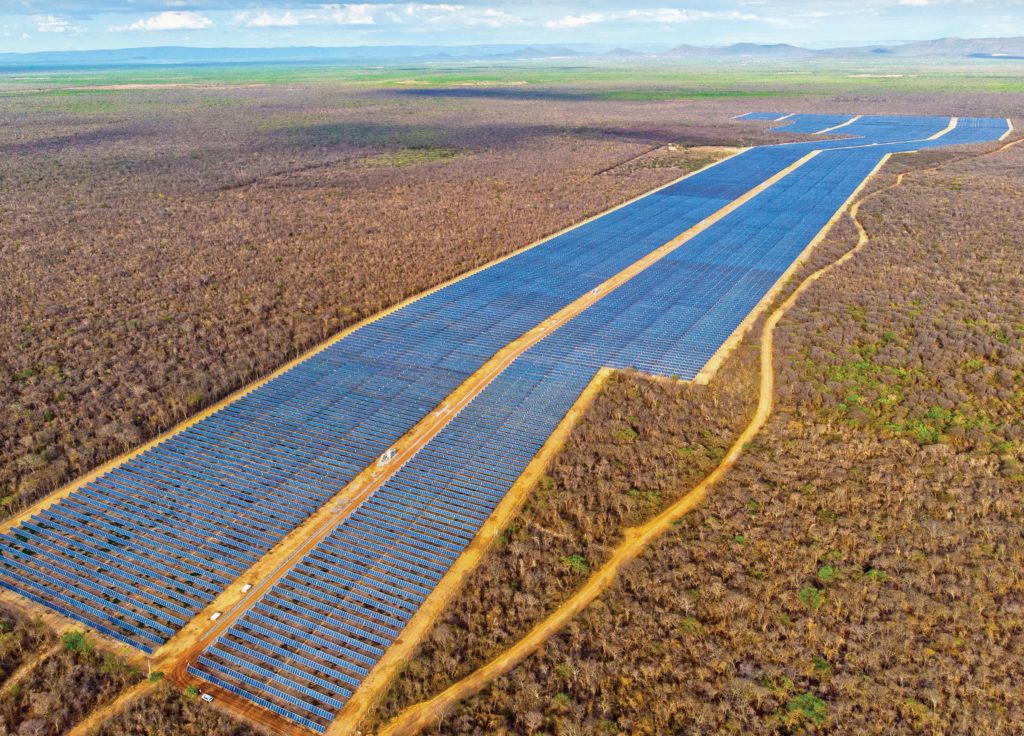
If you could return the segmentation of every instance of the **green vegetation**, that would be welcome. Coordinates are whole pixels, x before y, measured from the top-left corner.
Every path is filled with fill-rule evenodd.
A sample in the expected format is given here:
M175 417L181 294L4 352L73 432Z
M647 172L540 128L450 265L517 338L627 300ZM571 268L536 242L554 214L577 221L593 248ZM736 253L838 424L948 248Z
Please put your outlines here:
M577 554L573 554L573 555L562 558L562 563L575 573L582 575L589 574L590 568L585 558L581 555Z
M811 693L805 692L790 699L786 705L787 712L792 716L796 716L796 721L805 720L817 725L823 724L827 720L828 708L825 702Z
M812 611L818 610L825 601L825 593L819 588L815 588L811 585L801 589L798 597L803 605Z
M363 163L370 166L397 167L409 166L445 160L457 156L458 152L451 148L426 146L421 148L402 148L397 151L373 155L362 160Z
M817 611L825 601L825 594L823 590L813 586L807 586L799 589L798 597L801 604L812 611Z
M888 573L884 570L875 568L871 568L865 572L865 577L874 582L881 583L887 582L889 578Z
M616 436L620 439L627 442L635 441L639 435L637 431L633 427L627 426L622 428L618 431Z
M729 97L832 96L855 92L863 94L892 93L936 94L968 89L973 92L1015 93L1024 91L1024 81L1011 65L988 60L948 62L923 70L913 60L881 59L839 64L823 60L749 66L675 60L625 64L582 59L569 65L542 61L495 64L479 63L453 63L446 65L421 65L413 63L368 67L352 65L254 65L93 68L69 71L0 74L0 89L19 95L33 94L63 97L110 98L125 94L117 85L287 85L301 84L341 85L373 89L429 89L434 87L501 88L524 92L545 87L569 87L582 98L629 101L692 100ZM159 88L129 90L132 95L159 95Z
M818 569L817 576L820 581L826 583L834 581L838 576L838 570L832 566L823 566Z
M64 633L61 637L62 645L65 651L76 653L91 653L94 648L92 643L83 632L75 630Z
M704 630L703 624L696 618L691 616L687 616L682 619L680 623L680 627L684 633L690 636L696 636L702 634Z

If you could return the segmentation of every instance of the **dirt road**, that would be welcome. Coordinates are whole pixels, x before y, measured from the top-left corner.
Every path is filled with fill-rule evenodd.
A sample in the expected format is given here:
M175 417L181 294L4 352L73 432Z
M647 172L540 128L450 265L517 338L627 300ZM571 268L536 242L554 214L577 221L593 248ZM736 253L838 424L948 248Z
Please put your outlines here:
M432 698L406 709L386 725L378 736L411 736L437 723L457 703L480 692L496 678L508 672L537 650L610 586L623 567L636 557L680 519L702 502L711 488L735 465L746 447L763 428L773 409L774 385L773 339L776 327L807 289L824 276L850 260L869 242L869 236L859 217L860 208L867 200L900 186L907 174L901 172L892 184L879 189L850 205L859 195L864 185L853 194L845 207L858 231L858 243L836 260L806 277L788 297L767 317L760 339L760 377L758 402L754 416L737 438L718 466L706 478L658 516L643 525L625 531L625 540L615 549L610 557L575 594L510 648L477 670ZM1021 143L1024 139L1016 139L984 155L992 155ZM942 168L948 161L913 173L923 173ZM824 232L808 247L812 247L824 236ZM878 169L891 157L886 155Z
M508 366L549 334L690 240L706 230L759 194L815 157L819 152L813 151L728 204L675 238L635 262L529 331L499 352L446 399L441 409L428 416L395 446L396 454L387 465L372 472L369 480L346 498L345 506L311 531L302 531L303 538L299 545L288 550L286 556L278 560L270 573L258 579L241 599L188 645L184 644L179 636L169 643L170 649L181 652L169 668L168 677L178 685L198 684L198 680L187 672L188 666L196 660L203 650L224 633L311 551L366 499L381 487L439 433L466 406L483 391ZM279 732L289 731L280 718L267 712L265 717L253 714L249 705L239 697L209 685L205 685L223 704L247 718L258 718L261 723ZM445 596L447 587L458 583L451 574L442 580L433 594ZM362 715L347 716L344 711L339 721L350 724ZM346 726L335 723L330 733L343 733ZM370 699L362 697L354 699L357 704L368 704ZM266 565L273 552L258 563ZM377 681L372 672L367 679ZM206 609L197 619L208 614ZM300 728L294 733L305 733Z
M434 724L456 703L479 692L496 678L511 670L567 625L572 619L609 587L623 567L634 559L654 541L671 528L673 523L687 514L703 501L709 491L735 464L741 456L746 445L755 438L772 413L774 389L773 339L776 326L805 290L824 275L848 260L868 242L867 234L856 220L860 235L858 244L839 259L807 277L797 288L767 319L760 340L761 352L759 398L754 416L734 442L718 466L696 486L663 512L645 524L625 531L625 540L613 552L611 556L576 593L514 645L479 669L431 699L415 705L400 714L380 732L380 736L408 736ZM859 203L849 211L855 219Z

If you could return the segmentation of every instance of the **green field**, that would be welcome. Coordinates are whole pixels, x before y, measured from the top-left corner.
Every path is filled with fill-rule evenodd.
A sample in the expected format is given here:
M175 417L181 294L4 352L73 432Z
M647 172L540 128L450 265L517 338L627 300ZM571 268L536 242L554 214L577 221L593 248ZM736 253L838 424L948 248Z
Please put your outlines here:
M596 61L564 63L550 61L495 63L402 64L378 66L315 64L160 66L114 67L48 71L0 71L0 92L61 95L84 94L113 94L123 90L87 88L120 85L247 85L330 84L377 89L462 86L514 87L523 91L553 87L568 90L581 98L635 101L737 97L820 97L841 94L925 94L957 92L990 93L1024 92L1024 81L1019 64L987 60L949 62L939 61L922 66L920 60L883 60L848 62L806 62L798 64L713 64L654 62L615 63Z

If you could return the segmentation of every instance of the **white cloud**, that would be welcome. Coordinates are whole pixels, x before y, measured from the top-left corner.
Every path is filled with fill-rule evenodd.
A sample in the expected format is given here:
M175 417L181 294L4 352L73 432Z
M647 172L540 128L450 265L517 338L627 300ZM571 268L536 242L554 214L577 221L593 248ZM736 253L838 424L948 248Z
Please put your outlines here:
M341 25L374 25L376 21L373 4L335 4L322 6L328 20Z
M426 22L430 23L464 17L468 13L463 5L439 4L408 3L403 5L392 5L386 6L392 10L391 17L400 22L404 20Z
M908 6L926 6L930 4L930 0L899 0L899 5Z
M389 6L398 13L393 12L389 14L395 21L415 21L438 25L478 26L497 28L515 25L523 25L528 23L520 17L492 8L468 8L464 5L412 3Z
M611 20L614 16L601 13L587 13L576 15L567 15L561 18L547 21L543 25L550 29L569 29L582 27Z
M466 25L477 25L495 28L527 24L527 22L521 18L495 9L483 9L485 10L475 12L469 15L465 19Z
M60 16L49 14L51 15L34 16L37 31L44 33L60 33L81 31L82 29L74 25L70 19Z
M700 14L686 9L666 8L645 11L631 10L625 15L631 19L654 21L665 23L689 22L699 19Z
M704 11L665 7L646 10L631 10L624 12L602 13L586 13L566 16L545 22L544 27L551 29L570 29L579 28L599 23L626 21L645 23L683 23L708 20L743 21L762 21L770 24L774 20L754 14L737 11Z
M305 10L296 9L279 12L271 9L243 11L234 14L233 24L253 28L337 25L347 26L428 25L432 27L471 27L500 28L512 26L532 25L531 21L495 8L478 8L446 3L329 3Z
M622 16L633 20L650 21L665 23L677 23L707 20L743 21L760 21L771 22L772 19L755 14L738 11L702 11L673 8L658 8L644 11L632 10Z
M300 24L300 20L290 10L280 14L276 14L266 11L255 13L241 13L236 16L236 21L243 23L247 26L256 28L287 27L296 26Z
M165 11L155 15L141 19L127 26L111 27L111 31L163 31L186 30L199 30L213 27L214 23L211 19L197 12L191 11Z

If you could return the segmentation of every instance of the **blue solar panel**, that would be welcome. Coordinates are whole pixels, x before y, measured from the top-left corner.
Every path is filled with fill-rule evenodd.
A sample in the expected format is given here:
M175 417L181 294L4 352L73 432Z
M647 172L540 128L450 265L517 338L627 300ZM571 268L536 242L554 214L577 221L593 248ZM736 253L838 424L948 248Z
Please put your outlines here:
M275 587L270 596L242 618L224 636L239 637L252 626L303 651L302 663L327 678L350 677L352 659L368 660L356 643L372 633L390 641L528 464L600 366L608 366L692 378L890 150L914 150L917 138L944 130L949 119L921 119L897 131L891 119L870 119L858 130L860 147L839 146L825 151L562 326L511 364L425 447ZM738 158L762 179L798 160L808 148L780 146L753 150ZM704 191L726 203L745 191L744 184L721 177ZM794 124L807 128L839 124L849 118L799 116ZM333 618L326 622L307 604L316 592L332 606ZM968 137L1002 134L998 126L969 125ZM670 187L646 199L653 203L687 196ZM314 628L322 636L320 647L301 648L302 638ZM296 659L275 649L283 664ZM379 625L383 617L392 622L391 628Z
M15 580L0 568L0 584L24 590L31 578L33 595L60 605L85 623L114 628L124 621L123 636L147 651L180 626L176 589L187 591L182 605L192 615L404 434L497 351L553 313L770 176L794 158L792 152L749 151L418 300L362 328L204 420L93 481L48 511L76 527L76 553L115 573L114 579L98 582L104 595L92 600L71 577L46 577L45 564L73 555L56 526L37 526L35 534L47 541ZM130 570L140 590L134 596L113 580ZM107 599L124 598L125 606L105 606ZM83 605L78 608L56 595L58 591ZM2 543L17 552L18 539ZM168 605L146 608L155 599Z
M223 635L189 671L303 725L322 731L469 542L600 367L635 368L657 375L695 376L887 152L996 140L1008 130L1006 121L968 118L937 140L925 140L946 129L950 119L866 116L837 131L850 138L754 148L420 299L349 335L234 403L93 481L0 539L0 584L145 651L152 651L443 400L498 350L596 286L814 150L820 154L548 335L510 365L427 445ZM777 130L814 133L850 119L845 116L795 115ZM743 119L774 120L782 114L752 113Z
M774 128L775 132L790 133L814 134L845 123L852 120L854 116L850 115L804 114L798 114L787 118Z
M766 112L751 112L746 114L738 116L736 119L740 120L755 121L773 121L783 117L786 113Z

